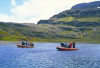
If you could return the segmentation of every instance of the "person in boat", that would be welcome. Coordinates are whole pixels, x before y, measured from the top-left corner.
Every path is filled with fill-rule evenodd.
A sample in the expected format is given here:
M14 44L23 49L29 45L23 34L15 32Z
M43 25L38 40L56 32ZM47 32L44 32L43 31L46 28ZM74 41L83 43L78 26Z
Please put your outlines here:
M22 41L22 45L25 45L25 43L26 42Z
M66 49L67 47L68 49L68 44L66 43L64 43Z
M67 43L65 43L61 42L61 47L63 47L68 48L68 47Z
M26 41L25 45L28 46L28 42Z
M73 48L75 48L75 42L73 42Z
M62 41L61 43L61 47L65 47L65 45Z
M63 46L64 48L64 43L63 42L60 43L62 48Z
M26 46L31 46L29 41L26 41Z
M30 41L30 46L34 46L35 45L31 42Z
M68 47L68 48L72 48L73 43L71 41Z

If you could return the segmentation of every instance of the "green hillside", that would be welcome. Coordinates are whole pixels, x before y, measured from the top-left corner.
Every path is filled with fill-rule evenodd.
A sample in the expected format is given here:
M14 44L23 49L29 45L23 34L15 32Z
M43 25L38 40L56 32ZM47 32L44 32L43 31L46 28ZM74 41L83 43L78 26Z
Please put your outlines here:
M41 20L37 23L39 24L31 24L33 23L28 24L24 23L25 24L12 23L0 22L0 41L20 41L24 40L26 41L28 40L36 42L63 42L61 41L66 42L72 42L70 41L79 42L96 42L100 43L100 8L97 8L97 5L94 3L92 1L92 7L93 5L94 4L96 5L93 8L89 6L90 7L89 9L85 8L83 9L85 10L78 8L80 7L74 7L74 9L68 10L66 10L62 12L51 17L50 19L46 20ZM80 4L77 6L81 5L81 7L85 4ZM97 3L100 1L96 2ZM89 4L91 4L90 2Z
M67 10L53 16L48 20L41 20L37 23L40 24L65 24L73 26L92 26L97 25L95 26L100 26L100 8L94 8L96 9L92 9L80 10Z
M33 25L27 24L28 25L24 24L19 24L15 23L17 24L11 23L0 23L0 40L3 41L15 41L30 40L36 42L62 42L60 41L68 42L72 41L79 42L100 42L99 39L100 41L100 33L99 35L100 31L100 27L76 27L67 25L59 24L54 25L46 24L37 24L39 25L31 24Z
M78 4L72 7L72 9L68 10L66 10L57 14L52 16L49 20L41 20L37 23L40 24L65 24L73 26L81 26L79 27L84 26L95 26L93 25L98 26L100 26L100 8L98 8L100 4L99 5L100 1L97 1L95 2L86 3Z
M87 17L81 18L69 17L65 17L63 18L59 18L55 20L58 22L62 21L65 22L72 22L76 20L78 22L100 22L100 17Z

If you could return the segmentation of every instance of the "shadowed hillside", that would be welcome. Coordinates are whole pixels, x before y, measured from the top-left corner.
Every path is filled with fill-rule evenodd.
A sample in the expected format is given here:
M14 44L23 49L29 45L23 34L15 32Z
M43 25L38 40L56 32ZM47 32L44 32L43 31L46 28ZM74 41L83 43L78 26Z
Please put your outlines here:
M94 1L96 2L84 3L78 4L72 7L71 9L77 10L75 9L80 10L91 9L95 8L94 9L100 6L100 1Z

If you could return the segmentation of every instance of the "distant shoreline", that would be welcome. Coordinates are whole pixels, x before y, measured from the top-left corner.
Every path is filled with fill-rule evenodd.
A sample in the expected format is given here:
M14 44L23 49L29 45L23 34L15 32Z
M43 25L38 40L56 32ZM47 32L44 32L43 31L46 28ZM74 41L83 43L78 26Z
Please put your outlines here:
M55 41L50 42L52 41L32 41L30 42L37 43L60 43L60 41L56 42L58 41L53 42ZM4 42L8 43L12 42L13 43L18 43L19 42L20 43L22 41L0 41L0 43L6 43ZM81 43L82 45L82 43L95 44L100 44L100 42L86 42L82 41L84 42L75 42L77 43ZM72 41L65 41L68 42L74 42ZM64 41L63 40L63 42L64 42Z

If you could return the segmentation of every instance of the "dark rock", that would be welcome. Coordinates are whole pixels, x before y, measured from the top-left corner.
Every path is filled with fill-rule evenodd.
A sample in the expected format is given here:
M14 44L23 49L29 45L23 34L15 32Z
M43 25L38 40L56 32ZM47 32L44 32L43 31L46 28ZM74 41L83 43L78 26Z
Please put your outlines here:
M41 20L37 23L40 24L52 24L53 20Z

